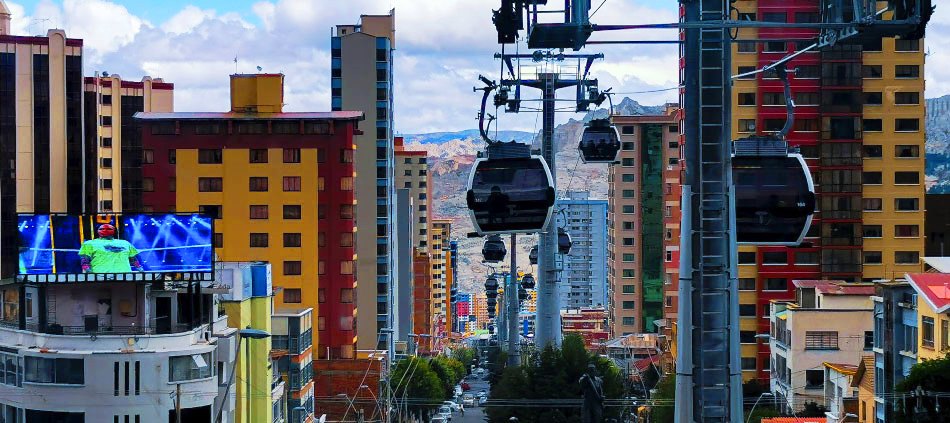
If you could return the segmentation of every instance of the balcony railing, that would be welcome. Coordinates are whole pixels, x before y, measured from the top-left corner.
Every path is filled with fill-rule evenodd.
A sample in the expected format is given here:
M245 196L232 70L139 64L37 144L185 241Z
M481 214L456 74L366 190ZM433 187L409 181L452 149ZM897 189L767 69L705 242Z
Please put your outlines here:
M168 325L158 326L108 326L104 325L88 326L66 326L55 323L48 324L45 328L41 328L38 324L32 323L27 323L23 329L27 331L52 335L80 336L89 335L137 336L150 335L168 334L188 332L194 329L194 326L187 324ZM3 327L16 330L20 329L16 322L4 321L0 321L0 327Z

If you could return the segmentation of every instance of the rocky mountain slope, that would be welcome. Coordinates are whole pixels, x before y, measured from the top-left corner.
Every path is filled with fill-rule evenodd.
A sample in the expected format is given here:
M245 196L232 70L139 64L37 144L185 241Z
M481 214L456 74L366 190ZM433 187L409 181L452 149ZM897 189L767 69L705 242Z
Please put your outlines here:
M926 172L929 188L928 193L950 193L950 95L926 100L927 113L925 127L927 132L926 149Z

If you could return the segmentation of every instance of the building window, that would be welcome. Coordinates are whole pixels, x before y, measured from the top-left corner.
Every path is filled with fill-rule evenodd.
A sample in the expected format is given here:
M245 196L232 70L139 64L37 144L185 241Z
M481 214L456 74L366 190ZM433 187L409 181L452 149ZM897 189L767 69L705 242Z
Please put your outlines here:
M264 192L268 191L268 177L249 177L249 191L254 192Z
M213 367L209 364L213 361L211 352L206 353L169 357L169 382L180 382L208 378L212 377L214 372Z
M919 180L919 172L903 172L899 171L895 173L895 185L918 185L920 181Z
M751 133L756 131L756 123L755 119L738 119L738 132Z
M634 262L635 260L635 254L629 253L623 253L622 256L623 262Z
M737 53L756 53L756 44L753 42L745 42L740 41L736 42L737 46Z
M24 381L34 383L49 384L84 385L84 366L83 359L59 358L48 358L32 356L25 356L25 372ZM8 373L7 378L12 377ZM11 363L8 359L7 364Z
M250 233L250 239L249 243L250 247L255 247L259 248L264 247L268 247L269 236L268 233Z
M354 234L350 232L345 232L340 234L340 247L354 247Z
M895 157L900 158L920 158L920 145L895 145Z
M289 177L283 177L283 191L288 192L296 192L301 191L301 177L297 176L293 176Z
M218 177L199 177L198 182L198 192L223 192L223 179Z
M863 92L863 101L864 105L871 106L877 106L882 105L883 95L882 97L882 92Z
M223 248L223 233L214 233L213 238L213 247L216 248Z
M900 79L912 79L919 78L920 74L920 67L917 65L895 65L895 78Z
M824 384L824 369L805 369L805 389L819 389L823 388Z
M756 287L756 282L755 278L739 278L737 282L739 291L755 291Z
M770 41L765 43L764 47L762 52L769 53L783 53L787 51L787 46L785 42L779 41Z
M775 265L780 264L782 265L787 264L787 255L785 251L779 251L777 252L764 252L762 255L762 263L768 265Z
M739 304L739 313L740 317L756 317L756 308L755 304Z
M755 331L748 331L742 330L744 331L740 331L740 344L756 344Z
M898 211L919 211L919 198L895 198L895 209Z
M915 118L900 118L895 120L895 132L918 132L920 128L920 120Z
M863 198L862 203L863 201L863 211L882 211L882 200L879 198Z
M151 125L150 129L151 135L173 135L177 134L177 126L176 122L156 122Z
M635 307L635 301L623 301L622 304L622 309L627 310L633 310Z
M268 205L249 205L249 212L250 210L249 217L251 219L268 219Z
M302 296L301 289L297 288L284 288L283 293L283 303L302 303Z
M879 251L869 251L865 250L863 253L863 263L867 265L870 264L882 264L882 253Z
M635 321L635 317L627 316L626 317L622 317L622 325L627 326L633 326L636 324Z
M788 280L784 278L765 278L764 283L763 290L770 291L788 291Z
M915 265L919 264L919 252L915 251L895 251L895 264L910 264Z
M112 125L112 116L102 116L101 119L101 125L105 127L113 126Z
M879 79L883 77L882 65L863 65L862 70L862 77L866 79Z
M879 132L883 131L883 125L881 119L863 119L862 126L863 131L870 132Z
M895 52L920 52L920 40L912 39L896 39L895 42Z
M838 350L838 331L806 331L805 336L805 350Z
M910 237L914 238L919 236L919 225L895 225L895 237Z
M622 286L622 293L625 294L635 294L635 285L629 284L625 284L623 285Z
M199 213L212 217L214 219L221 219L223 215L223 209L221 205L199 205L198 207Z
M283 219L301 219L302 215L302 207L299 205L283 205Z
M101 146L107 148L113 147L112 146L112 138L110 137L103 137L101 140Z
M283 247L300 247L302 238L300 233L283 233Z
M756 370L756 359L753 357L742 357L741 360L741 369L744 370L752 371Z
M252 121L248 121L244 122L235 122L236 129L237 134L244 135L248 135L267 134L267 126L266 122Z
M221 164L223 161L222 150L218 149L199 149L198 154L198 164Z
M301 163L301 150L297 148L284 148L283 151L283 163Z
M268 149L249 149L249 163L268 163Z
M142 178L142 191L147 192L154 192L154 178L147 177L143 177L145 178ZM109 181L109 187L107 188L111 189L111 180L106 180Z
M101 167L104 168L112 168L112 158L102 158L101 161Z
M343 303L352 303L354 299L353 296L353 289L351 288L341 288L340 291L340 302Z
M883 234L882 225L863 225L863 238L882 238Z
M635 276L635 270L633 269L622 269L622 277L625 278L634 278Z
M796 106L815 106L820 104L820 95L816 92L799 92L794 94L794 97Z
M756 102L756 97L755 93L738 93L738 106L755 106Z
M341 261L340 264L340 274L343 275L350 275L354 274L354 262L352 261Z
M168 163L171 164L176 164L177 159L176 158L177 154L177 150L172 149L168 151Z
M635 212L635 206L633 205L623 205L622 208L622 213L625 214L634 214Z
M897 105L920 105L920 92L895 92L894 103Z
M749 74L757 69L753 66L738 66L738 75L745 75L736 79L740 79L745 80L755 79L755 74Z
M283 261L283 275L301 275L301 261Z
M923 346L926 347L933 348L935 344L935 322L933 317L926 316L922 316L921 323L921 341Z
M220 133L222 124L217 123L209 122L207 123L199 123L194 125L194 135L216 135Z
M882 173L878 171L874 172L863 172L863 183L866 185L881 185L883 182Z
M741 265L752 264L752 265L756 264L756 252L738 252L738 264Z
M621 165L624 167L632 167L636 164L633 158L622 158Z
M819 253L811 251L806 252L804 251L799 251L794 253L795 261L795 265L819 265Z
M946 351L950 350L950 320L941 320L941 350ZM9 380L9 374L8 377Z
M343 191L352 191L354 188L354 178L352 177L341 177L340 180L340 190Z
M296 134L300 134L300 125L299 121L271 121L271 129L274 134L289 135Z
M330 133L330 125L328 122L316 121L304 121L304 133L310 135L325 135Z

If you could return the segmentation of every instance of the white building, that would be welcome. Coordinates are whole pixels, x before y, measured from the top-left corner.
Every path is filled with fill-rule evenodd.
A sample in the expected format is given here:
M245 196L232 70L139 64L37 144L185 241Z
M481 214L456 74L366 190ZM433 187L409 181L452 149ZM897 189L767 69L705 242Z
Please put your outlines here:
M771 357L770 389L782 409L801 410L808 401L821 405L825 403L826 375L825 363L846 363L858 361L863 353L871 351L873 341L872 296L874 292L874 284L836 282L827 280L813 281L795 281L797 300L789 302L772 300L771 305L769 345ZM757 342L755 334L740 333L740 342L753 344Z
M4 301L0 323L0 421L5 423L86 422L144 423L174 421L177 400L180 404L181 422L211 422L220 407L224 406L223 421L228 422L234 407L233 392L229 401L221 403L235 356L236 330L227 326L227 316L218 315L214 294L197 289L198 281L189 289L186 283L146 282L121 282L10 283L0 286L0 296Z
M606 226L608 201L589 199L589 191L569 191L568 198L557 201L561 211L557 214L557 226L566 230L570 235L573 243L570 253L562 258L558 280L559 301L561 309L574 309L594 307L606 307L607 259L607 230Z

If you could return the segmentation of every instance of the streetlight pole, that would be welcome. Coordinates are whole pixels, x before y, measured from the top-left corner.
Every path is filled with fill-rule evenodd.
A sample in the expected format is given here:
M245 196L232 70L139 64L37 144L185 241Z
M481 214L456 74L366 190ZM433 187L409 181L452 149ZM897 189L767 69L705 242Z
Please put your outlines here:
M215 422L220 423L225 403L228 400L230 389L234 382L235 373L242 340L243 338L256 339L264 339L270 337L269 333L263 330L253 329L248 327L237 332L237 343L235 351L235 356L232 362L231 373L229 376L229 381L219 406ZM249 393L250 387L249 377L250 359L249 350L246 359L246 367L248 374L244 376L247 382L248 398L248 409L250 406L249 402L251 397ZM249 409L248 410L247 422L250 422Z
M508 335L508 364L511 366L520 366L520 337L518 329L519 317L519 302L518 291L519 293L516 255L517 249L516 234L512 233L510 236L510 277L506 292Z
M770 392L763 392L757 399L749 413L749 415L746 421L746 423L750 423L752 416L754 412L755 408L761 399L766 396L769 396L774 398L774 395Z

